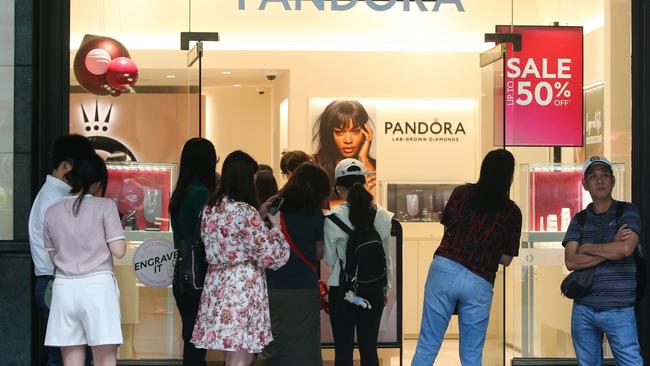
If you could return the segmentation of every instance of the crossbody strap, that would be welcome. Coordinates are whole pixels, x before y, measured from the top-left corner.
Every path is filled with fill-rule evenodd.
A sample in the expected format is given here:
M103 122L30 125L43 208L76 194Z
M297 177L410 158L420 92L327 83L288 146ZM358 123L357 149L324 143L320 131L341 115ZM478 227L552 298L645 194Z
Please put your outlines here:
M335 224L343 231L350 236L353 230L349 227L335 214L331 214L326 216L325 217L330 220Z
M294 243L287 229L283 213L281 211L280 216L281 230L291 249L297 257L309 267L316 272L316 265L302 254Z
M325 217L330 220L349 236L350 235L351 235L353 230L349 227L335 214L331 214L326 216ZM344 264L341 258L337 258L339 259L340 269L341 273L344 273Z
M203 213L204 208L205 210L205 206L206 205L202 206L199 212L197 224L192 235L192 239L195 241L201 240L201 225Z

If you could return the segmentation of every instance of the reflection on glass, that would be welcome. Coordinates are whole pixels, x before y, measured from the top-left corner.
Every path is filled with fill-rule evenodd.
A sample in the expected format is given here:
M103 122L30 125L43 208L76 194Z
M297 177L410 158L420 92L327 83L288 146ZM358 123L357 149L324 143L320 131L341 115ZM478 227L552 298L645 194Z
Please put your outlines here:
M3 217L0 221L0 240L13 240L13 158L13 153L8 153L6 154L0 154L0 217Z

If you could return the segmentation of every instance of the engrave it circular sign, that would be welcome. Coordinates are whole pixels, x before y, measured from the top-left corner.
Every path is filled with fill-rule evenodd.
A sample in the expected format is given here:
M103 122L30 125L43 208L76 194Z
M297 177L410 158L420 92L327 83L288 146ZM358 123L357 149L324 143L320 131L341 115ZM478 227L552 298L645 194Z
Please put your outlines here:
M133 267L135 275L142 283L148 287L159 288L171 286L174 272L175 254L175 249L173 243L167 239L157 238L151 238L142 242L135 252L133 258Z

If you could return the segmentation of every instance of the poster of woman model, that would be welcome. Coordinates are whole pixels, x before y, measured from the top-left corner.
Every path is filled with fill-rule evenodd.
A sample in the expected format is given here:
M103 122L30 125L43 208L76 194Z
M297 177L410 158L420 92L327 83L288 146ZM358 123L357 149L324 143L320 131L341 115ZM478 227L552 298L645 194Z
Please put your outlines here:
M374 145L375 129L374 121L375 109L373 104L364 106L359 100L329 99L319 99L311 99L310 106L310 118L312 122L312 150L314 161L324 168L328 175L332 186L334 186L335 178L334 171L336 166L342 159L351 158L359 160L364 166L365 170L373 174L366 178L366 189L376 197L376 170L377 164ZM338 203L338 198L333 194L330 204L334 205Z

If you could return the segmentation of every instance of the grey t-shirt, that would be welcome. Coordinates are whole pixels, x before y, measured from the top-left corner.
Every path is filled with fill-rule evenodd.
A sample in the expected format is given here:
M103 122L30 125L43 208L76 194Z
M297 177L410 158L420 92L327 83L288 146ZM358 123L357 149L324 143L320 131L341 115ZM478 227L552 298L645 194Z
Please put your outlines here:
M634 306L636 295L636 267L633 255L617 260L606 260L600 263L595 269L591 292L587 296L575 300L576 303L598 309L609 309ZM638 207L631 203L627 203L617 225L616 216L616 205L614 202L606 213L598 214L594 212L591 203L587 207L584 228L579 226L576 216L572 219L562 244L566 245L568 241L576 241L581 244L588 243L598 244L612 242L619 227L625 224L638 235L641 236L640 217ZM606 225L602 237L598 239L599 229L602 224Z

